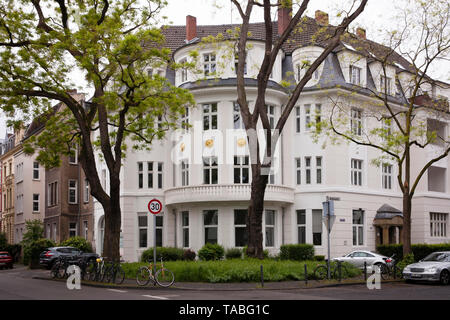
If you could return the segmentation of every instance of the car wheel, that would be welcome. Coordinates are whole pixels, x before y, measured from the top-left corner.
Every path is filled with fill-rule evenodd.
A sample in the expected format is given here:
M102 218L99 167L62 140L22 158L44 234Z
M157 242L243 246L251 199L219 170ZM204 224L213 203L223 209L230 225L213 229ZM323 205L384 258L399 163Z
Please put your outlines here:
M440 275L440 283L443 285L447 285L449 284L450 276L449 272L447 270L443 270Z

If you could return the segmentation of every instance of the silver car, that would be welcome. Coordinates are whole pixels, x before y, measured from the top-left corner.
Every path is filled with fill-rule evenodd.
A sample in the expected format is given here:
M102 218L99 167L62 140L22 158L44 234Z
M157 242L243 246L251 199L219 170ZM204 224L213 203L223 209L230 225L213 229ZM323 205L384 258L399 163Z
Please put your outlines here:
M450 251L446 251L444 252L435 252L430 254L426 257L417 263L411 264L406 266L403 271L403 275L404 279L409 280L419 280L434 281L438 281L442 284L447 285L449 284L450 274Z
M394 263L394 259L372 252L364 250L356 250L344 256L335 258L332 260L337 261L346 262L351 264L359 268L363 269L365 262L369 272L374 266L389 265Z

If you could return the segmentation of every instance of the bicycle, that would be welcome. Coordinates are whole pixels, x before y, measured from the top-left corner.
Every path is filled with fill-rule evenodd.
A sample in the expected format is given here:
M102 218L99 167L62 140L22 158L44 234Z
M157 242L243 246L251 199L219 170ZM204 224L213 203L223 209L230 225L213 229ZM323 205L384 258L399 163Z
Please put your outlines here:
M86 278L91 281L98 281L102 282L105 276L105 259L107 259L103 257L99 257L94 261L92 261L87 265L86 270Z
M59 256L53 264L51 269L50 272L52 278L62 279L63 278L67 276L67 272L66 271L69 265L68 260L68 258L64 256Z
M330 278L341 279L342 277L343 276L348 274L347 267L342 262L338 261L336 262L338 263L330 263ZM318 265L314 270L314 276L316 280L322 280L327 279L328 275L328 268L327 264L322 264L324 265Z
M402 270L396 267L397 261L392 258L396 257L394 253L392 256L386 259L385 260L386 264L380 264L378 265L380 269L381 279L386 280L392 277L395 278L402 278Z
M122 284L125 278L125 272L121 266L120 264L121 263L109 262L105 268L104 274L103 278L104 282L109 282L117 284Z
M174 282L175 278L173 273L169 270L164 267L162 257L161 259L161 266L156 272L153 276L153 263L149 259L149 265L140 267L137 273L136 280L138 285L143 286L147 285L151 280L155 286L157 284L162 287L167 287L171 286Z

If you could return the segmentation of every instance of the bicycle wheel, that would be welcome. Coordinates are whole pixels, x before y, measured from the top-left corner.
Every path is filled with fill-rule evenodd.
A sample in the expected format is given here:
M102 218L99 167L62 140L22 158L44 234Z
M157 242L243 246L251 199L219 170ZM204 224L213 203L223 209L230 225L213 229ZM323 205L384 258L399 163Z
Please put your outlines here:
M115 275L114 282L116 284L122 284L125 278L125 272L120 265L118 265L115 271Z
M96 263L92 261L90 262L89 262L87 266L85 271L86 275L86 277L85 275L86 280L93 281L95 280L96 270Z
M104 271L102 278L102 282L103 282L107 283L112 282L114 274L114 270L113 266L108 266Z
M388 267L386 265L382 264L380 266L379 264L381 277L384 281L385 280L389 279L390 275L390 271Z
M54 262L50 271L50 274L53 279L58 278L58 272L60 263L57 260L55 263Z
M172 285L174 281L174 274L169 270L164 268L158 270L155 275L155 279L158 284L159 285L163 287L168 287Z
M140 267L137 273L136 280L137 284L141 286L144 286L148 284L151 278L151 273L149 269L147 267L143 266L144 267Z
M333 278L338 279L341 275L341 279L345 279L347 278L349 273L345 265L341 264L340 266L341 270L340 271L341 273L339 274L339 265L335 267L333 275Z
M323 280L327 278L328 271L327 266L323 265L318 265L314 271L314 275L316 280Z

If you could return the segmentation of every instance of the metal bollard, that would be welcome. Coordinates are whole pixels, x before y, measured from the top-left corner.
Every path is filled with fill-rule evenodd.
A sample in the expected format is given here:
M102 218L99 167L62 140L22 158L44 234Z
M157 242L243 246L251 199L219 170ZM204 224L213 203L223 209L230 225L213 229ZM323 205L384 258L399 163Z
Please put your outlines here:
M364 262L364 280L367 281L367 264L368 263Z
M338 268L339 282L341 282L342 278L342 265L341 261L338 261Z
M304 271L305 285L309 284L308 283L307 267L307 264L305 264L304 267Z
M262 264L260 268L261 278L261 286L264 287L264 283L263 270L263 266Z

